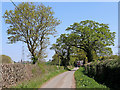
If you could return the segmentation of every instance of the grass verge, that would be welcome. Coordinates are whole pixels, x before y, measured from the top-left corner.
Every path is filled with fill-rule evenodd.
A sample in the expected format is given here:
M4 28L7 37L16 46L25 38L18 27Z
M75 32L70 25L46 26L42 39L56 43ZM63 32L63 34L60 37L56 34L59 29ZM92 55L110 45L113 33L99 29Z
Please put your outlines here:
M80 67L75 73L76 87L77 88L107 88L107 90L109 90L109 88L108 88L104 85L98 83L92 78L91 78L84 74L84 67Z
M53 77L57 75L66 71L67 70L58 70L54 72L50 72L44 75L41 75L29 81L23 82L23 83L13 87L11 88L40 88L41 85L52 78Z

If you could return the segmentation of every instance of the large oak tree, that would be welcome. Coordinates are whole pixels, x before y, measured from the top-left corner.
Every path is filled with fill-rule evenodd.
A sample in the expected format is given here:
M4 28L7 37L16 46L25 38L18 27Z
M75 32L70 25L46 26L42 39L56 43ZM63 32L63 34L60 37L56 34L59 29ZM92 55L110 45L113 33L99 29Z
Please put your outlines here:
M93 56L92 52L94 51L96 54L107 53L111 53L112 51L110 47L107 46L114 45L115 33L116 32L110 32L110 30L108 24L99 23L91 20L85 20L87 21L82 21L79 23L75 23L66 29L67 31L71 31L70 38L71 36L71 45L81 49L85 51L86 53L86 57L88 58L88 62L92 61L93 60Z
M9 41L11 41L8 43L14 43L18 41L21 41L27 44L28 50L30 51L32 58L34 64L38 59L42 57L44 53L43 52L47 45L49 38L49 37L47 36L52 35L56 32L55 27L60 24L60 21L56 18L54 17L54 13L51 7L47 6L42 5L44 4L36 5L33 3L24 3L24 2L20 4L13 10L10 10L5 12L3 18L5 18L6 23L10 25L7 31Z

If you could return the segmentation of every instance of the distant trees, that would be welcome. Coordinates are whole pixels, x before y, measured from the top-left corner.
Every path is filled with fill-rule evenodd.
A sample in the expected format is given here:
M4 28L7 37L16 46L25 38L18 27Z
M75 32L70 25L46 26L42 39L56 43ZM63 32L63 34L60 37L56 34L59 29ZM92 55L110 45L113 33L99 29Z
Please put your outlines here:
M0 55L0 63L4 63L2 64L7 63L13 63L12 59L8 56L6 55Z
M3 18L5 18L6 23L10 25L7 31L8 36L9 34L8 40L9 38L9 43L14 43L18 41L21 41L27 44L28 49L30 52L32 57L33 63L34 64L38 61L36 60L43 58L45 53L44 52L49 42L49 35L54 35L55 31L56 33L55 27L60 24L60 21L52 15L54 15L54 13L51 7L47 6L47 7L42 4L37 6L32 3L24 3L24 2L20 4L13 10L7 11L4 14Z
M67 65L71 64L72 66L77 59L77 61L80 60L84 60L86 56L85 52L84 51L79 49L80 48L76 48L76 47L71 45L71 38L72 38L70 34L61 34L59 38L57 40L55 45L54 43L50 49L54 49L55 51L55 53L53 57L52 63L58 64L59 62L61 66L62 64L66 69L67 67Z
M54 65L59 65L60 67L61 63L61 59L59 55L55 53L52 57L52 59L51 64Z
M60 56L61 62L62 65L65 66L65 69L69 63L70 59L70 52L71 50L70 39L69 39L67 34L61 34L59 38L57 40L55 45L54 43L50 49L54 49L56 54L58 54Z

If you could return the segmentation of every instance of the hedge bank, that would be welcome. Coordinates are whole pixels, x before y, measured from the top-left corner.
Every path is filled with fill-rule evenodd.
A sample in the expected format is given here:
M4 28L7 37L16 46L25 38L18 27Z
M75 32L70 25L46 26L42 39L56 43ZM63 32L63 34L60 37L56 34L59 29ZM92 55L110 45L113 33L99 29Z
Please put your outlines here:
M102 83L106 84L106 85L112 89L120 89L120 59L113 59L115 60L110 60L98 61L92 62L88 64L85 65L85 71L87 75L93 78L99 82Z

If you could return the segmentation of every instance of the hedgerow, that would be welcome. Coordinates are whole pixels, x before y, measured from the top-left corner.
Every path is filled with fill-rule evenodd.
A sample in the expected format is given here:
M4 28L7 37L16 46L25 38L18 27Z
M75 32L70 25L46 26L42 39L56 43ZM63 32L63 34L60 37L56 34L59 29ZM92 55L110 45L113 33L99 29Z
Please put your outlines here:
M102 83L106 84L107 86L113 89L120 89L120 84L119 86L120 82L120 59L114 59L112 60L106 60L102 61L92 62L88 64L85 65L85 72L88 76L93 78L99 82Z
M79 68L81 69L78 69L75 73L76 87L77 88L107 88L105 85L100 84L97 82L92 78L91 78L84 74L84 68L82 67ZM108 88L108 89L109 89L110 88ZM93 89L91 89L91 90L92 90Z

